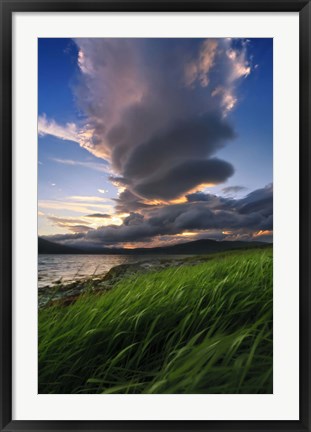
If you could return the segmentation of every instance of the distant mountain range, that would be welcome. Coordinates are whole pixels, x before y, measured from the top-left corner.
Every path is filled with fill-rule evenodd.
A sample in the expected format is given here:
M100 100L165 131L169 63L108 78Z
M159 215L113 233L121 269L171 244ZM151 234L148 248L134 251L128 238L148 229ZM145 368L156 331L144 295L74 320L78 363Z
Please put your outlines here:
M63 245L49 241L39 237L38 240L38 253L41 254L80 254L84 253L84 252L76 248Z
M219 241L208 239L204 239L168 246L149 248L126 249L122 248L99 248L95 249L87 248L75 248L55 243L39 237L38 240L38 253L42 254L122 254L131 255L146 254L169 254L173 255L178 254L206 254L231 250L236 249L247 249L257 247L264 247L271 246L271 244L257 241L256 242L234 241Z

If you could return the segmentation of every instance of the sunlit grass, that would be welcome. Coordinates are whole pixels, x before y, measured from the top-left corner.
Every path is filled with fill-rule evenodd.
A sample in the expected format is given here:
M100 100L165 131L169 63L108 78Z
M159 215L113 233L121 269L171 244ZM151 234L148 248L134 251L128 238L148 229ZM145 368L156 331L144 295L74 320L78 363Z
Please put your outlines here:
M111 291L101 295L85 294L73 305L66 307L51 307L39 311L39 393L267 393L272 393L272 249L232 252L220 255L205 263L171 268L154 273L145 274L122 280Z

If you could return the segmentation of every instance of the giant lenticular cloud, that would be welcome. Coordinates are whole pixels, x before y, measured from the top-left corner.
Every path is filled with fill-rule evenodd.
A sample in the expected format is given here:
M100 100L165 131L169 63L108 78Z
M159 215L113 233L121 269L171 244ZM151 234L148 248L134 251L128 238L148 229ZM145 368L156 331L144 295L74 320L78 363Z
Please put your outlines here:
M246 42L235 43L229 39L197 39L195 47L186 39L75 39L79 51L78 60L81 76L75 91L76 100L85 117L85 122L79 130L78 142L96 156L109 161L112 173L111 180L125 191L118 199L130 197L134 209L135 202L146 203L151 200L169 201L180 197L203 184L218 184L226 181L234 172L233 166L217 157L217 152L233 139L235 134L227 116L237 101L236 87L241 79L250 73L250 67L247 59Z

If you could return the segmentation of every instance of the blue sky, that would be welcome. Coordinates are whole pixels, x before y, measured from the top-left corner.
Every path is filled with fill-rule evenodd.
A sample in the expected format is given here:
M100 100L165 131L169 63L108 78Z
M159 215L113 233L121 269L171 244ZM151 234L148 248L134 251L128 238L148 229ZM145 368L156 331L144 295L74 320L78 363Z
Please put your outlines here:
M39 234L63 243L81 246L121 246L130 247L171 243L205 237L221 239L272 240L272 216L265 207L268 194L272 201L273 158L273 39L230 40L226 39L136 39L39 39L38 46L39 131L38 146L39 191L38 196ZM160 218L169 211L188 221L183 225L174 220L167 230L152 226L155 217ZM263 205L245 218L241 207L256 196ZM200 213L197 224L189 217L195 211ZM204 194L198 200L194 199L196 191ZM201 220L211 220L202 224Z

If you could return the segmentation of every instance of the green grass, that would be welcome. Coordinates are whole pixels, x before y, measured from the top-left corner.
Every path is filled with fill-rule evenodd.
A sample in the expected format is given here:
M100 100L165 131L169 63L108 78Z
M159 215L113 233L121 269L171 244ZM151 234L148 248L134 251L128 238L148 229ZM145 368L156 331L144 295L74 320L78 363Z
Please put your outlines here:
M67 307L51 307L39 311L39 393L267 393L272 393L272 249L232 252L214 256L211 260L201 264L168 269L154 273L144 274L120 281L110 292L101 295L85 294L75 303Z

